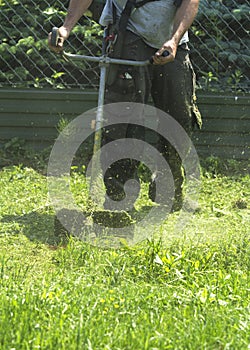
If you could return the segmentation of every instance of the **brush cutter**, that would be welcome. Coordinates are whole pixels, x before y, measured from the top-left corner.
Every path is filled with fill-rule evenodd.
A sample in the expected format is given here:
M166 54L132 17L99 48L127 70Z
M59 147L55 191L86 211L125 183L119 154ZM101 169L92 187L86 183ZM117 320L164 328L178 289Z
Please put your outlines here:
M61 54L68 62L69 60L76 61L89 61L98 63L100 68L100 75L98 99L98 103L95 123L94 142L93 153L96 154L101 148L101 144L103 120L103 115L104 97L106 77L107 70L110 64L140 67L146 66L153 63L153 58L143 61L136 61L112 58L106 54L105 41L104 41L101 57L98 57L67 53L64 50ZM98 224L102 224L107 227L108 220L112 228L112 219L123 223L123 226L126 226L125 221L129 226L133 221L130 215L125 211L116 211L111 214L110 210L101 210L97 211L94 211L93 217L94 221L96 218ZM96 175L101 173L100 159L95 158L95 160L92 164L90 187L91 198L95 197L94 184L96 179ZM51 45L56 47L59 39L59 32L57 27L53 27L51 35ZM166 51L162 53L164 57L170 54Z

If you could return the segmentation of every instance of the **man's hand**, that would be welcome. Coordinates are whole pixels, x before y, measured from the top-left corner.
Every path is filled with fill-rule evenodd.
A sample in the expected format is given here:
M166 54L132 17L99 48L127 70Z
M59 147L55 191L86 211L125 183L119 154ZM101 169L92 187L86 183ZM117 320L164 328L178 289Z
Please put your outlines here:
M153 57L154 64L163 65L167 63L172 62L175 58L179 42L184 34L190 27L197 13L199 4L199 0L182 0L182 4L178 9L175 15L172 35L170 39L164 43L161 49L159 49ZM165 57L162 56L162 54L166 49L169 53L169 55Z
M50 32L48 36L48 45L51 50L56 53L61 53L59 52L63 51L63 45L65 40L69 37L70 31L66 28L63 26L61 26L58 30L58 39L57 46L53 46L51 43L51 37L52 33Z
M60 27L58 31L59 36L57 45L56 47L51 45L51 33L49 33L48 38L48 45L51 50L57 53L60 53L63 49L63 45L65 40L68 38L71 31L77 22L85 12L88 8L92 2L92 0L70 0L67 16L66 17L63 26Z
M165 43L164 44L161 49L158 50L153 57L153 63L157 65L163 65L168 63L174 61L176 54L178 45L172 40L170 40ZM163 54L166 50L169 54L170 55L164 56Z

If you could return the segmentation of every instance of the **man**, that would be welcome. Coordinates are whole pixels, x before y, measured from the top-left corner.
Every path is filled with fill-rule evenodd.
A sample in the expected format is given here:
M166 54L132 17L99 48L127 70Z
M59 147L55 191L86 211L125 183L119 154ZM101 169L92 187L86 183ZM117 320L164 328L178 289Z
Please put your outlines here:
M132 60L145 60L152 56L153 63L151 67L140 68L130 67L111 67L108 77L105 103L120 102L137 102L147 104L150 94L156 107L168 113L190 134L195 124L201 125L201 118L195 102L195 95L194 91L195 77L189 57L188 36L187 31L194 19L198 10L199 0L154 0L138 1L139 6L132 4L131 10L125 21L126 29L121 23L124 19L123 10L128 0L107 0L100 19L100 24L104 26L111 26L118 35L117 43L113 46L112 56ZM123 159L110 166L105 174L104 179L108 196L112 199L118 201L124 198L125 194L123 186L128 179L135 178L138 166L138 161L127 159ZM161 152L168 162L174 178L175 192L174 204L172 210L179 210L182 206L184 176L180 158L174 148L160 136L157 149ZM68 12L63 25L59 29L59 40L57 48L52 48L50 44L50 33L49 36L49 46L56 52L60 52L63 48L64 41L68 38L73 27L91 4L93 0L70 0ZM104 144L123 135L127 137L135 137L137 131L129 123L121 133L121 127L104 132ZM153 177L149 189L149 197L155 201L155 181Z

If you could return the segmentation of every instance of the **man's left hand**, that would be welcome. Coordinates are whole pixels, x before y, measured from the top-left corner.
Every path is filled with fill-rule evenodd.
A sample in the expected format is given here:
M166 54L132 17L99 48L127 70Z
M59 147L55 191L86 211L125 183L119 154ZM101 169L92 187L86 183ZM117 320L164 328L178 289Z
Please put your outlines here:
M176 54L178 45L173 41L171 40L169 40L157 51L153 57L153 63L157 65L163 65L168 63L174 61ZM164 51L168 51L169 55L165 56L162 55Z

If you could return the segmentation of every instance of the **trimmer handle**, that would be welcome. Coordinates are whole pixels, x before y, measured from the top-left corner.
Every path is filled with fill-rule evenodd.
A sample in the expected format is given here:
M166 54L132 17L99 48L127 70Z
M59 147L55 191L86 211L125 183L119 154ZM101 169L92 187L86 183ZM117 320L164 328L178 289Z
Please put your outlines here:
M110 58L106 56L99 57L87 56L82 55L70 54L63 52L63 56L67 59L80 60L84 59L89 61L98 62L129 65L133 66L145 66L149 64L153 64L154 63L153 56L148 60L144 61L135 61L116 59ZM59 33L59 28L57 27L53 27L51 33L51 46L56 47L58 46L58 41L60 36ZM168 57L169 53L166 49L162 54L163 57Z
M57 47L58 46L59 32L58 30L60 29L57 27L53 27L51 33L51 44L53 47Z
M169 56L169 51L165 50L166 51L163 51L162 55L160 56L165 57ZM152 56L149 60L150 64L153 64L154 62L153 58Z

